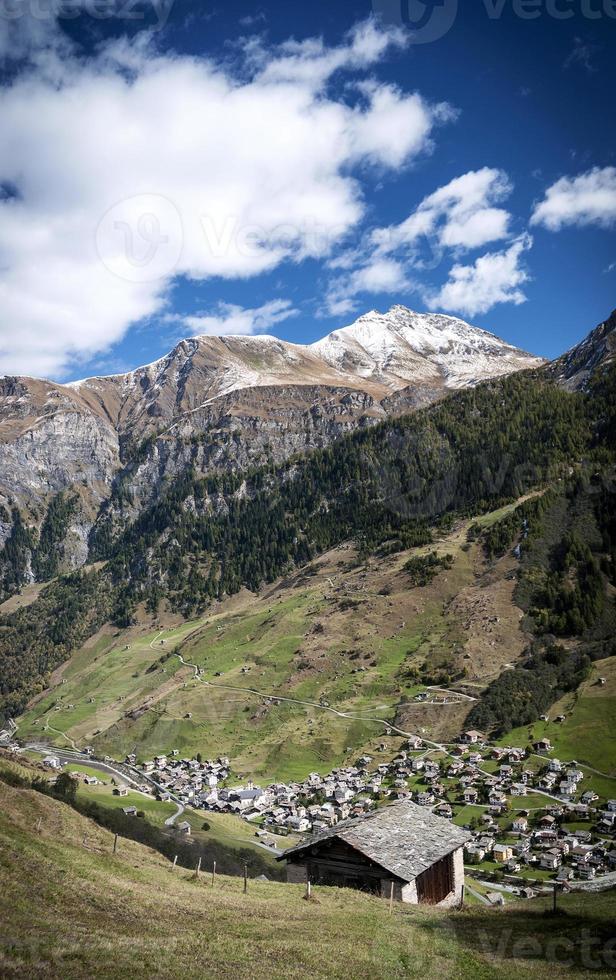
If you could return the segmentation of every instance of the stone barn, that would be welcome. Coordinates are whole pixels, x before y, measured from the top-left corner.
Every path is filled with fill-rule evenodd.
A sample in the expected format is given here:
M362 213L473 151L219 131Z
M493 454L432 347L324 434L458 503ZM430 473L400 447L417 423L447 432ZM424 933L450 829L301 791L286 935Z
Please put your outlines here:
M463 846L472 836L449 821L409 801L384 806L369 814L344 821L287 851L277 859L287 861L287 881L294 883L310 882L314 884L354 888L389 899L393 883L394 899L405 903L453 906L461 902L464 879Z

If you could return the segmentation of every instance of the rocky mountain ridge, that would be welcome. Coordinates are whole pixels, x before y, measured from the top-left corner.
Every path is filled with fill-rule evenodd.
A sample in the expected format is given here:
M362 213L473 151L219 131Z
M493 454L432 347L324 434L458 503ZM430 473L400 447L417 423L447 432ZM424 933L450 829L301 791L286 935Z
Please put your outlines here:
M165 357L129 373L64 384L26 378L0 378L0 546L10 538L14 524L12 508L20 510L26 522L40 528L50 501L60 492L70 493L77 500L66 534L62 568L77 567L86 559L88 535L103 511L116 522L128 522L159 493L161 486L190 467L201 473L278 463L296 453L325 446L346 433L433 402L451 390L472 386L487 379L542 365L542 361L455 317L417 313L396 305L387 313L370 312L312 345L302 346L266 336L198 337L183 340Z

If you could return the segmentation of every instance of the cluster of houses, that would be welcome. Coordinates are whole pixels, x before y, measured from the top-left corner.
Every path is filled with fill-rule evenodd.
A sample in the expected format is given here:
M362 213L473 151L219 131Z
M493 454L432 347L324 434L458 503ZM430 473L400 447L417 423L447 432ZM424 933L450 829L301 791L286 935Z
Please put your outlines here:
M616 870L616 852L610 847L616 828L616 799L599 806L597 794L583 788L584 773L575 763L565 764L547 755L553 750L547 738L535 743L532 753L525 748L490 746L480 732L470 730L462 734L456 744L445 753L426 747L419 736L411 736L393 759L381 762L366 754L350 765L334 769L326 775L312 772L302 781L272 783L262 788L251 783L232 787L229 760L182 759L176 750L168 756L158 756L140 767L147 779L156 786L159 799L175 799L194 808L238 815L258 825L257 834L318 834L351 817L364 817L384 802L412 802L450 820L464 806L469 812L467 827L471 838L464 847L467 864L488 862L505 873L515 874L529 868L551 873L561 881L584 878ZM568 833L561 825L587 823L589 828ZM523 797L534 796L526 810ZM126 763L134 765L135 757L129 756ZM538 807L537 793L543 794Z
M229 792L218 787L230 777L230 766L229 759L225 757L204 761L200 758L180 758L179 751L175 749L168 755L159 755L145 762L139 767L149 783L156 786L158 798L163 801L174 799L196 808L207 807L218 799L219 793ZM126 757L126 764L133 767L136 763L136 756L131 754Z

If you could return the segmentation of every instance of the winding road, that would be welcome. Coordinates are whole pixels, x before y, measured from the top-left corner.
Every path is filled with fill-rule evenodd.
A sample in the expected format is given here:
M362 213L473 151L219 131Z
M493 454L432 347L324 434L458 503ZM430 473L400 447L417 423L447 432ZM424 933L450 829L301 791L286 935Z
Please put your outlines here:
M346 712L316 702L297 699L262 692L255 689L233 686L220 683L214 684L201 676L199 666L185 660L180 653L173 653L183 665L193 669L195 678L199 680L207 686L217 689L229 690L252 695L275 702L282 701L312 707L326 711L344 719L366 721L377 723L405 738L410 738L418 733L407 732L385 719L379 717L369 718L356 713ZM449 758L457 758L445 745L428 739L421 735L424 744L434 750L441 752ZM562 798L534 788L533 793L544 797L555 802L562 803ZM484 775L493 775L492 773L480 768L477 770Z
M345 712L317 702L288 697L277 694L269 694L252 688L235 686L222 683L214 684L201 676L199 666L185 660L180 653L173 653L183 665L193 669L195 678L207 686L215 689L228 690L236 693L251 694L262 699L274 702L285 702L315 708L332 713L340 718L378 723L388 729L395 732L403 737L409 738L414 734L405 731L395 725L391 721L378 717L367 717L363 714L354 712ZM439 747L437 743L427 743Z

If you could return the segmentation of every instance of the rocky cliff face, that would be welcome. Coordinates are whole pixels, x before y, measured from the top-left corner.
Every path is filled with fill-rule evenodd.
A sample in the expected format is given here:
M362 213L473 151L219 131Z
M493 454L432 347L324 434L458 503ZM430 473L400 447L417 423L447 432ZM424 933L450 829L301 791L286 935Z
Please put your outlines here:
M594 330L579 344L551 363L547 370L558 382L569 390L583 390L586 386L593 373L602 367L616 360L616 309L607 320L602 323Z
M17 506L28 523L40 526L53 495L70 491L76 502L66 533L66 562L77 565L86 559L85 538L103 508L112 525L132 519L169 482L190 467L201 473L281 461L293 454L326 445L352 429L428 404L449 391L543 362L456 318L416 313L399 306L384 314L373 312L309 347L287 343L273 337L200 337L184 340L162 359L124 375L88 379L66 385L26 378L3 378L0 387L0 546L11 536L10 508Z

